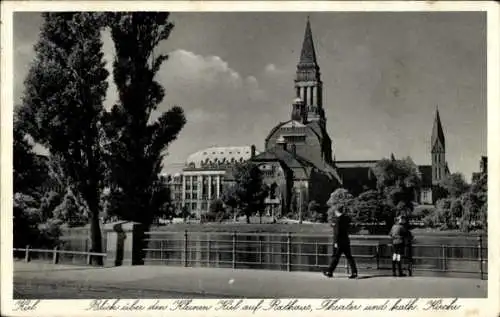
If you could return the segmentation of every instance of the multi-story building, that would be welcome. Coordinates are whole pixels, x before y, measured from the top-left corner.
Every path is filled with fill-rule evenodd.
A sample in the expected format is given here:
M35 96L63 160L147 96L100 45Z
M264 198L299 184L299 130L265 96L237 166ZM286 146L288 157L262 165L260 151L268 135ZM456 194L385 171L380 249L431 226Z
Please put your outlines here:
M230 146L226 147L211 147L195 152L188 157L181 173L176 174L171 177L170 184L172 199L179 208L185 207L190 213L194 213L198 216L208 211L213 200L221 198L223 190L223 184L227 169L237 163L242 163L256 155L255 146Z
M182 174L180 173L176 173L167 177L167 182L169 187L170 195L171 202L174 207L176 212L179 213L182 207Z
M354 196L377 185L373 169L378 160L352 160L338 161L333 157L334 149L327 128L323 97L323 83L316 53L309 19L306 24L305 33L294 82L295 98L291 105L291 114L288 120L277 124L269 133L265 141L264 151L251 159L263 171L265 183L275 188L273 204L273 208L285 213L289 211L294 194L306 202L314 200L321 204L325 204L331 192L340 187L347 188ZM435 202L434 188L449 172L445 156L445 138L438 109L436 110L431 138L430 151L431 165L418 165L418 172L422 181L420 191L415 193L415 201L422 204L431 204ZM228 172L226 179L228 183L235 182L233 174Z

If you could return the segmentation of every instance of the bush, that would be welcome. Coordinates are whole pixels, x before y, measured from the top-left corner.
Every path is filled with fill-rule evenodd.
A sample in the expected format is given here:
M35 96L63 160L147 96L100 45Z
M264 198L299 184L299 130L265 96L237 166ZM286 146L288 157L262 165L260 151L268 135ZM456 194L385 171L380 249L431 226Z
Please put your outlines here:
M62 222L61 220L52 218L47 221L48 222L43 223L38 226L39 234L39 246L45 248L53 248L61 243L60 238L62 234L61 228Z
M295 213L291 211L287 213L286 217L287 219L298 220L298 215Z
M313 200L309 203L308 208L308 216L309 214L311 220L315 222L318 222L323 223L327 221L327 211L326 209L321 207L320 204Z

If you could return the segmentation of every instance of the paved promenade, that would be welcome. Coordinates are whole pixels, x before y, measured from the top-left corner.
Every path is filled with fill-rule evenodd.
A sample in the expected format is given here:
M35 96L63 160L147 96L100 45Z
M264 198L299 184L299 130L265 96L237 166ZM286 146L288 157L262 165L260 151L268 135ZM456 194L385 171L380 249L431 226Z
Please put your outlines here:
M332 298L336 297L351 298L418 297L461 297L478 298L487 296L487 281L476 279L421 277L407 277L399 278L366 274L362 274L358 280L348 280L341 269L333 279L327 279L319 273L305 272L291 272L256 270L241 270L206 268L192 268L161 266L126 266L110 268L98 268L36 263L14 262L14 298L25 298L63 299L72 298L149 298L153 297L172 298L188 297L193 298L228 298L232 297L255 298L269 298L273 297L290 298Z

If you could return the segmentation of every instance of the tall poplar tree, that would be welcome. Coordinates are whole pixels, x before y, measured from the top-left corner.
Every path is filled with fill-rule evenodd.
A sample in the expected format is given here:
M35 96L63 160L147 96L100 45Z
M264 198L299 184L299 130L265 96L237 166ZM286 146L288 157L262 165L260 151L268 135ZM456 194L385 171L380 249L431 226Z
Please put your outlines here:
M32 64L25 82L25 90L20 115L27 130L34 140L47 148L51 154L59 158L63 170L73 188L84 200L89 212L91 229L91 245L94 252L102 252L102 240L99 221L100 205L100 197L103 187L103 168L100 142L101 134L100 121L104 111L103 103L108 85L106 79L108 75L103 58L101 35L101 16L95 13L80 12L78 13L45 13L39 40L35 47L36 56ZM102 257L94 257L93 264L102 265Z
M168 39L174 25L168 21L169 13L163 12L119 12L107 14L107 24L110 28L116 54L113 66L114 79L118 92L119 100L106 116L105 125L108 142L106 147L108 156L110 184L110 206L109 213L116 215L122 219L141 223L147 229L161 212L169 198L166 194L166 189L159 175L162 169L165 151L170 143L174 141L186 122L182 108L175 106L163 113L154 121L152 117L165 95L165 90L155 79L164 61L169 57L165 54L153 54L159 44Z

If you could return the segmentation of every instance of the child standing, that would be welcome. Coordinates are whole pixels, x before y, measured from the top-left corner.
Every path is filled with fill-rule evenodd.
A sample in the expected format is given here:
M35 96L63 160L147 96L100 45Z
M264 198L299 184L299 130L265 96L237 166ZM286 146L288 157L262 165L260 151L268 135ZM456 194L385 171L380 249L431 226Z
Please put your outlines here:
M396 222L391 229L390 234L389 234L392 240L393 253L392 260L392 266L393 276L397 276L396 271L396 267L397 265L398 275L401 276L405 276L405 274L403 273L401 260L405 253L406 248L410 243L412 239L411 233L407 225L407 219L403 216L399 216Z

